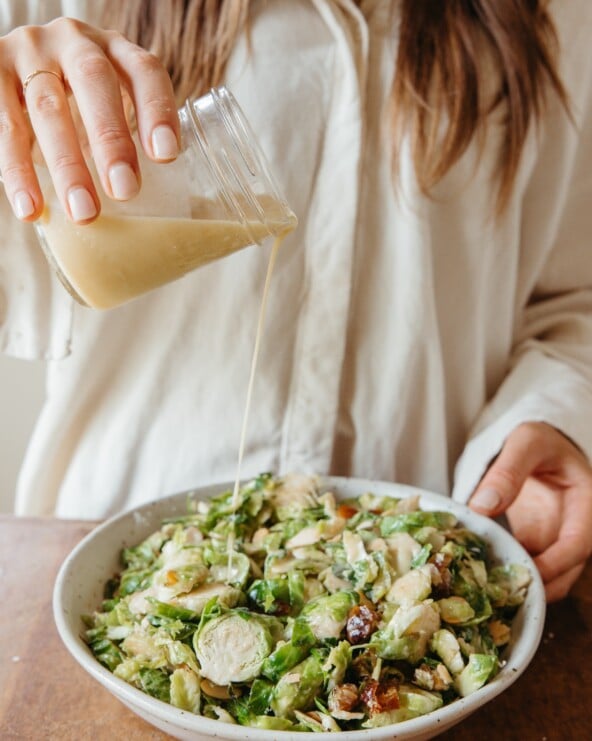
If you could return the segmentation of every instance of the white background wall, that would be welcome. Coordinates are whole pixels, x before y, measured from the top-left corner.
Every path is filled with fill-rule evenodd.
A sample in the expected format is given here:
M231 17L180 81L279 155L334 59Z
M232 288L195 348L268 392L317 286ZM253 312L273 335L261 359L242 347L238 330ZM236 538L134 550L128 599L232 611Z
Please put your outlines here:
M38 414L44 397L44 363L40 361L24 361L0 356L0 512L11 512L13 507L16 479L29 437Z

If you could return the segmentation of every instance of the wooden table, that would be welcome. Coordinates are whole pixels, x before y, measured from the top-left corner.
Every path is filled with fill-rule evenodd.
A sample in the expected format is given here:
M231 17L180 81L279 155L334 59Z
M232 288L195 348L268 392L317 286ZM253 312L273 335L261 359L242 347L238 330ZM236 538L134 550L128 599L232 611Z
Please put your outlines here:
M71 548L93 527L93 523L48 519L18 518L0 515L0 737L1 741L55 739L61 741L165 740L171 738L135 716L85 673L63 647L53 623L51 601L53 582L60 564ZM592 737L592 565L591 561L570 596L561 603L550 606L541 647L530 666L511 688L460 725L440 736L445 741L584 741Z

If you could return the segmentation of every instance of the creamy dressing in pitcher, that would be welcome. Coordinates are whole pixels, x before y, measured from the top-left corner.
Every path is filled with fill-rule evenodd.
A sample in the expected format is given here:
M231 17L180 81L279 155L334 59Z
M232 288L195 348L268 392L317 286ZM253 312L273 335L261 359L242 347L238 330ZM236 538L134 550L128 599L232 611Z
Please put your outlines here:
M250 222L247 229L241 222L225 220L166 217L100 215L92 224L79 226L70 222L60 208L47 208L37 225L48 257L67 284L87 306L102 309L110 308L184 275L192 270L261 240L274 230L274 225ZM274 231L281 231L282 224Z

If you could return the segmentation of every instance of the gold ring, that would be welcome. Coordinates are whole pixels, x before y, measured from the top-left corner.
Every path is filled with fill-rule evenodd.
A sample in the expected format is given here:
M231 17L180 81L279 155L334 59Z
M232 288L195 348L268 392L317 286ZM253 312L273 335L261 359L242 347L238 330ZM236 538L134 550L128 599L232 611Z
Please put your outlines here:
M25 95L27 88L30 83L37 75L44 74L49 74L53 75L59 79L62 84L64 84L64 79L61 73L56 72L52 70L44 69L37 69L32 72L26 77L22 83L22 87L23 95Z

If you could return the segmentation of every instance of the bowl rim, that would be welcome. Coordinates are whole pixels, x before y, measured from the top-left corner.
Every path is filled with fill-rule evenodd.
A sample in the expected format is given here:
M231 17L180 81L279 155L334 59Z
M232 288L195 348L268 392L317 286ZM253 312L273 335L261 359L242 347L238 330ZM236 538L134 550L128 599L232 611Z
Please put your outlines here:
M350 741L405 738L439 725L442 732L500 694L518 679L527 668L538 648L543 634L546 610L544 586L536 565L524 547L499 523L446 496L413 486L365 478L333 476L317 476L321 487L339 490L352 485L382 496L389 495L401 498L419 495L421 508L440 508L453 512L461 522L469 518L508 543L511 539L513 549L520 554L520 560L530 569L532 578L526 600L533 605L527 615L529 631L522 631L498 675L474 693L424 715L397 723L375 728L336 732L314 732L315 739L346 737ZM117 524L148 512L158 505L159 509L174 501L192 496L200 500L233 488L234 481L202 486L168 495L126 510L107 519L89 532L68 554L60 567L55 582L52 599L54 621L61 639L72 656L86 671L133 711L135 707L169 725L179 726L201 738L200 733L212 737L260 741L298 741L313 732L263 729L225 723L183 710L150 696L117 677L97 660L80 636L70 629L63 604L68 585L68 577L75 568L78 557L98 538Z

